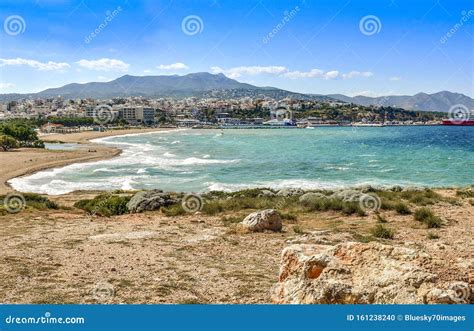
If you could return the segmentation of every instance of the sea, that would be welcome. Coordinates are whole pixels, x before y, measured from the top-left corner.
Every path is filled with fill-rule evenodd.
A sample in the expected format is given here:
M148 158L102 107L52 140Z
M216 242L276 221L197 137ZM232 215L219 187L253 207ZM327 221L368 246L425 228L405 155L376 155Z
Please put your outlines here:
M436 126L399 126L395 127L319 127L308 129L244 129L208 130L184 129L118 136L96 139L95 142L117 147L123 150L120 155L111 159L85 163L79 163L39 172L31 175L10 180L10 184L18 191L52 194L64 194L76 190L157 189L180 192L204 192L214 190L233 191L251 187L319 189L332 189L370 185L389 187L393 185L435 187L459 187L474 184L474 127Z

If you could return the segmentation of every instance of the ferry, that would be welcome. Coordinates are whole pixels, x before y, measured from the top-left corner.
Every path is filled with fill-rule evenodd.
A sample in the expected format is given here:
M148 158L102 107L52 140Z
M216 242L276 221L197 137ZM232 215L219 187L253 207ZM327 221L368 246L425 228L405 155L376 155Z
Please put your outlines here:
M466 126L474 126L474 119L464 120L460 120L448 119L446 120L442 120L442 125L449 125Z

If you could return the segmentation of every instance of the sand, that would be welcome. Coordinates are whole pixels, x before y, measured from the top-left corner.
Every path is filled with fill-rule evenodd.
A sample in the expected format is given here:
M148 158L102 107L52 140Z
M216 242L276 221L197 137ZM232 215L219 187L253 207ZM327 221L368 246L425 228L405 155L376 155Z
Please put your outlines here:
M46 142L55 142L60 141L66 143L77 143L81 145L76 149L68 151L55 151L43 149L23 148L17 149L7 152L0 152L0 195L6 194L14 190L6 183L9 179L33 173L45 169L59 167L74 163L107 159L119 155L121 151L115 148L90 142L90 140L97 138L128 134L158 131L164 131L169 129L155 129L140 129L114 130L103 132L90 131L86 132L67 134L54 134L41 136L41 139Z

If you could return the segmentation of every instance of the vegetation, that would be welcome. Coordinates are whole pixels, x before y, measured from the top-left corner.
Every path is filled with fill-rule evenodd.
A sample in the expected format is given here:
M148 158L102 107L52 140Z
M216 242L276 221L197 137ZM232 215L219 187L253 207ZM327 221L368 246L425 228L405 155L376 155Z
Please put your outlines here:
M92 199L78 200L74 205L74 207L84 210L93 215L107 216L120 215L128 213L129 211L126 205L130 200L132 196L126 196L114 195L107 193L99 195Z
M20 200L24 201L24 206L20 205L13 207L15 210L19 211L23 208L28 209L32 208L38 210L57 209L59 208L58 204L50 200L46 197L33 193L26 193L22 194L17 194L24 199L16 199L21 205L22 203ZM4 202L0 204L0 215L6 215L8 212L7 206L5 204L4 199L8 196L0 196L0 202Z
M429 228L440 228L442 224L442 220L437 216L429 209L425 207L419 209L415 212L414 217L415 220L423 223Z
M293 229L292 227L294 233L297 234L304 234L306 233L300 226L296 225L294 227L293 225Z
M5 121L0 124L0 145L3 150L7 151L12 148L23 147L27 147L44 148L44 144L38 137L36 132L33 127L26 122L20 121Z
M371 230L371 234L375 237L385 239L393 239L394 235L394 230L386 227L385 226L381 224L376 224Z
M14 148L18 148L19 146L18 142L12 137L7 135L0 135L0 149L1 147L4 152L9 151L9 150Z
M431 240L439 239L439 235L433 232L429 231L427 234L427 238Z
M386 223L388 222L386 218L378 213L377 212L376 217L378 222L381 223Z

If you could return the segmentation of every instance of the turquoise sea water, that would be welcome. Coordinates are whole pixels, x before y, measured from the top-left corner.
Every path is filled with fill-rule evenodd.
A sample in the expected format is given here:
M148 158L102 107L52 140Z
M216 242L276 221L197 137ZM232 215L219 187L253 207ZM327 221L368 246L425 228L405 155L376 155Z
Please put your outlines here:
M60 194L79 189L145 189L158 188L171 191L181 191L234 190L246 187L264 186L269 187L331 188L367 184L390 185L419 185L432 187L469 185L474 183L474 127L435 127L325 127L310 129L287 129L223 130L181 130L104 138L96 141L117 146L123 149L123 153L114 159L82 164L76 164L57 169L43 171L27 177L13 179L11 183L17 190L42 193Z

